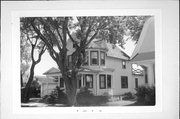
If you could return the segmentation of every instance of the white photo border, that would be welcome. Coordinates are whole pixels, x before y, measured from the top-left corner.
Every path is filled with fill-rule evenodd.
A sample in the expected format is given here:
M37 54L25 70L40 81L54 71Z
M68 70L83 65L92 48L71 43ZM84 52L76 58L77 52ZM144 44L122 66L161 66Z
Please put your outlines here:
M161 30L162 32L161 19L161 10L159 9L94 9L92 10L39 10L17 11L13 11L12 14L12 65L13 80L12 78L13 96L12 95L13 103L13 114L51 114L82 113L127 113L131 112L136 113L159 112L162 112L162 39L161 34L162 36ZM154 106L130 106L100 107L34 107L36 108L28 107L21 107L20 96L20 80L14 80L16 79L20 79L20 75L18 75L20 70L20 18L23 17L48 17L69 16L133 16L138 16L147 15L154 16L155 20L155 64L156 78L155 76L156 82L156 105Z

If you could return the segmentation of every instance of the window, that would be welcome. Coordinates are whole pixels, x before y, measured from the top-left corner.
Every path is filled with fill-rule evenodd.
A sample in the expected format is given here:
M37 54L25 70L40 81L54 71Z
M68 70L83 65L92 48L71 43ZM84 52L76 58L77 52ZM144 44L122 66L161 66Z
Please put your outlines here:
M82 82L81 84L82 80L81 81L82 76L80 73L77 77L77 88L81 88L82 86Z
M91 51L91 65L98 65L99 64L98 61L98 51Z
M111 75L107 75L107 88L111 88Z
M88 65L89 63L88 64L89 60L88 51L86 51L85 54L85 60L84 65Z
M72 65L72 55L69 55L68 58L68 66L71 67Z
M149 74L145 73L145 82L147 85L148 81L148 75Z
M121 88L128 88L128 77L126 76L121 76Z
M106 87L106 75L99 75L99 79L100 83L99 81L100 87L100 89L105 89Z
M62 78L60 78L60 88L64 87L64 79Z
M135 78L135 88L138 88L138 78Z
M54 78L53 82L58 82L58 76L51 76Z
M85 77L86 83L86 87L89 88L93 88L93 75L89 74L86 74Z
M122 68L125 69L126 69L126 61L123 60L122 63Z
M105 53L101 51L100 53L100 57L101 65L105 65Z
M81 88L82 87L81 80L82 79L78 79L78 86L76 87Z

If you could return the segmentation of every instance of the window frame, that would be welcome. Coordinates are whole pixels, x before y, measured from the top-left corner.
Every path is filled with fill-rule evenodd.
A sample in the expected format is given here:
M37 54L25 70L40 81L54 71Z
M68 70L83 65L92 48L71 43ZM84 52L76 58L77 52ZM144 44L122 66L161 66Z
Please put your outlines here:
M89 64L89 51L85 51L85 60L87 59L87 63L86 61L84 62L84 66L88 66Z
M112 75L107 74L107 79L106 77L107 83L107 89L111 89L112 85ZM108 85L108 81L109 83L108 78L110 75L110 88Z
M135 78L135 88L138 88L138 78Z
M68 67L71 67L72 65L72 55L68 55L68 59L67 57L68 61Z
M124 88L122 89L127 88L128 88L128 76L121 76L121 88ZM125 80L125 84L126 84L124 87L124 81L122 80Z
M102 89L106 89L106 75L104 74L100 74L99 77L99 88ZM104 86L103 88L101 84L102 82L102 77L101 79L102 75L104 78Z
M126 69L126 61L124 60L122 60L122 69Z
M64 80L63 78L60 78L60 86L58 87L63 88L65 87Z
M105 52L101 51L100 52L100 65L105 65L105 58L106 60L105 56L106 58ZM101 54L104 54L104 59L102 59ZM104 64L102 64L102 60L104 60Z
M99 65L99 52L97 51L90 51L90 64L93 65ZM95 52L97 53L97 64L93 64L93 60L92 62L93 58L92 60L92 53Z
M85 87L92 89L93 88L93 74L85 74ZM90 87L87 87L87 76L91 76L92 78L92 82L91 80L92 86L92 87L88 86Z

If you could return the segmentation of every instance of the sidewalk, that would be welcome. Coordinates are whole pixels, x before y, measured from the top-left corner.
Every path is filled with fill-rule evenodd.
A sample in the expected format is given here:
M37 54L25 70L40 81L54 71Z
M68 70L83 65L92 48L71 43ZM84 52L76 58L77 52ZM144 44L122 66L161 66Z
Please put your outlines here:
M124 106L133 104L137 101L133 101L123 100L118 100L120 101L108 102L102 106Z

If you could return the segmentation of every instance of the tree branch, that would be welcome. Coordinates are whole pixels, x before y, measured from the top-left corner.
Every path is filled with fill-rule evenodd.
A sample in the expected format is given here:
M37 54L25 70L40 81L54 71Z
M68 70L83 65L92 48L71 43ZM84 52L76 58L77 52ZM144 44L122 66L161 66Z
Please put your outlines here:
M48 48L49 49L54 53L56 53L53 48L53 47L48 41L47 39L46 41L46 39L42 34L40 31L35 25L33 21L31 21L31 24L36 33L38 34L41 39L46 45Z
M94 32L94 34L86 44L86 46L89 45L90 42L95 38L98 33L98 32L97 30L95 34Z
M78 42L73 39L70 33L68 27L67 29L67 33L72 42L76 45L77 49L79 47L78 44Z
M44 44L39 54L38 59L39 60L35 61L36 64L40 62L41 60L41 58L43 54L46 50L46 45Z

